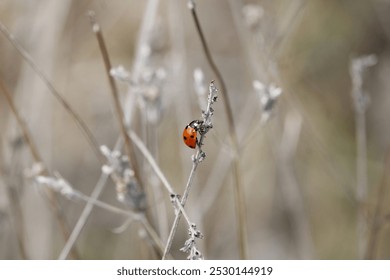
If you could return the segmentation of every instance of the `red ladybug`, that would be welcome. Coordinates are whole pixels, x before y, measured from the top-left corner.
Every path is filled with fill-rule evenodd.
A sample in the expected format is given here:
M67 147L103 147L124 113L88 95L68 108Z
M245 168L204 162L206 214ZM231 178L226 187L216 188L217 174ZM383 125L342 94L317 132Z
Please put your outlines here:
M194 120L185 127L183 133L183 140L186 145L191 148L194 149L196 148L197 140L197 132L199 128L199 127L202 122L198 120Z

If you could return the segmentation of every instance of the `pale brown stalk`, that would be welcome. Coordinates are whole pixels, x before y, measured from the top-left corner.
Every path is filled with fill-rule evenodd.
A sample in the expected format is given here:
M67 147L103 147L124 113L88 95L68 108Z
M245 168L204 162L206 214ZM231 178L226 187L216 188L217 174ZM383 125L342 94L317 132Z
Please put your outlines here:
M78 114L63 97L46 75L38 66L30 55L20 44L9 31L5 25L0 22L0 31L15 48L22 57L25 60L44 83L51 93L57 100L61 105L71 116L84 134L94 153L102 165L105 161L100 152L99 147L97 141L88 127Z
M0 89L8 104L12 112L15 117L18 124L21 129L23 138L28 146L34 162L41 164L43 168L40 174L47 176L49 174L47 169L44 164L42 158L39 153L37 147L32 138L28 128L26 124L19 113L14 103L11 95L0 78ZM48 193L50 204L52 208L56 215L57 220L61 229L64 239L66 240L70 237L70 232L66 221L57 199L53 191L49 191ZM74 248L71 253L73 258L79 258L77 252Z
M110 74L111 68L112 68L109 56L103 35L101 29L99 25L96 21L94 12L90 11L88 14L92 25L92 29L95 35L98 42L99 47L104 63L106 72L109 82L111 92L114 104L116 114L120 128L120 131L124 140L125 151L131 163L134 175L138 182L141 183L139 170L134 151L131 141L127 133L125 122L124 114L119 98L117 87L114 79Z

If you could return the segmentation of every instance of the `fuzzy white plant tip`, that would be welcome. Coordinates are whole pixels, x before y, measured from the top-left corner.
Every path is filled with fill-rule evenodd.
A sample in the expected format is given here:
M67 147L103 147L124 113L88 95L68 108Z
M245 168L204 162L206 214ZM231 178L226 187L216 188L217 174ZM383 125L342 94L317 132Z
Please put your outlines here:
M112 167L108 165L103 165L102 168L102 172L105 174L109 175L114 171Z
M104 145L102 145L101 147L100 145L100 150L102 154L106 157L108 157L110 154L111 153L108 147Z
M242 13L246 24L249 28L253 28L257 27L260 23L260 22L264 15L264 9L260 5L254 4L246 4L242 9Z
M127 155L122 155L120 151L116 150L111 151L108 147L103 145L100 149L102 153L107 159L107 164L102 166L102 172L109 175L114 182L118 201L130 207L134 210L139 211L144 211L146 207L146 195L139 184L135 177L134 170L131 169L129 165L129 160Z
M129 72L121 65L119 65L119 66L111 68L110 73L111 76L118 80L126 82L130 82L131 80L130 72Z
M45 176L37 176L34 178L36 183L41 186L45 186L50 188L55 191L60 193L66 197L70 199L72 199L76 194L76 193L73 188L63 177L59 175L60 174L56 172L55 177Z
M33 178L41 174L44 170L45 169L43 163L41 162L34 162L32 166L30 168L26 168L24 171L24 176L27 178Z
M362 113L366 110L369 104L370 100L369 96L364 93L363 84L363 80L366 69L373 66L377 64L378 60L375 54L370 54L372 55L363 56L352 59L350 65L350 74L352 82L352 95L354 103L355 110Z
M193 0L188 0L187 5L188 9L193 10L195 9L195 1Z
M253 80L253 87L256 93L259 97L260 102L263 113L269 114L271 112L275 105L277 100L282 93L282 89L272 84L271 84L267 86L257 80Z
M92 26L92 30L95 34L96 33L100 32L100 27L98 23L96 21L96 13L93 11L91 10L87 12L87 16L88 16L91 22Z

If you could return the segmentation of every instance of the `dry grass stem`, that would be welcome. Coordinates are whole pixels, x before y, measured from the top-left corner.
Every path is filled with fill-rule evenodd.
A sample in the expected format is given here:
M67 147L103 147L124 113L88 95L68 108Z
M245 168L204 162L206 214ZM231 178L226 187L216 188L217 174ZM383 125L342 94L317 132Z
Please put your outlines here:
M390 152L388 149L386 156L381 179L377 196L376 200L374 213L368 239L367 250L365 254L365 259L376 259L378 258L377 254L379 241L379 236L381 231L386 223L385 210L386 201L389 185L390 187L390 178L389 174L390 168Z
M33 158L34 163L42 167L38 174L47 175L49 174L47 168L46 168L35 144L33 140L26 124L20 115L14 103L11 95L0 78L0 88L12 112L16 119L18 124L22 131L23 137L28 146L30 151ZM61 208L55 195L52 191L48 191L48 196L50 203L51 207L55 214L61 230L63 236L66 241L70 234L68 226ZM71 252L73 258L79 258L77 252L74 248Z
M128 134L133 142L140 151L150 165L152 169L160 180L165 188L168 192L170 195L171 199L174 204L184 216L189 226L193 224L191 221L182 204L178 196L168 181L156 162L151 154L140 138L137 135L134 131L130 130L129 130Z
M247 218L245 202L245 196L244 189L242 184L240 167L239 162L239 148L233 114L227 91L226 85L220 72L213 59L209 49L203 32L197 15L195 2L192 0L188 0L188 7L190 10L195 24L196 30L199 36L207 61L215 75L220 86L223 97L223 102L227 116L227 119L229 127L229 135L231 142L234 155L233 166L234 190L234 194L238 225L237 227L239 243L240 257L242 259L248 259L247 239L248 235L247 230Z
M114 78L110 74L111 68L112 68L107 49L100 26L96 21L94 12L90 11L88 14L92 25L92 29L95 35L98 42L99 47L104 63L106 71L107 76L109 81L111 92L113 99L119 125L122 136L124 139L124 144L126 153L131 163L131 167L134 171L134 175L138 182L141 183L139 170L132 144L128 135L127 136L124 114L120 102L117 89Z
M98 160L103 164L104 160L100 153L98 144L95 138L90 130L86 124L78 114L63 97L43 71L39 68L30 55L21 45L8 30L4 24L0 21L0 30L7 39L15 48L22 57L30 66L45 84L49 90L66 111L70 114L85 136Z
M357 227L358 255L361 260L363 258L367 248L367 224L364 205L367 201L368 184L367 165L367 146L366 123L366 113L369 102L369 97L364 93L363 86L363 76L364 72L367 68L376 64L377 60L374 54L367 56L356 58L351 61L350 69L350 73L352 81L352 98L355 111L356 139L357 158L356 167L356 197L358 204Z
M78 199L108 211L112 213L119 214L124 216L129 217L141 223L155 244L162 254L163 248L162 243L157 234L152 227L145 217L144 213L136 213L132 211L128 211L111 205L106 203L92 198L76 190L65 180L57 173L55 177L39 176L36 179L37 183L40 185L48 187L48 188L57 192L69 199ZM104 182L103 178L100 182Z

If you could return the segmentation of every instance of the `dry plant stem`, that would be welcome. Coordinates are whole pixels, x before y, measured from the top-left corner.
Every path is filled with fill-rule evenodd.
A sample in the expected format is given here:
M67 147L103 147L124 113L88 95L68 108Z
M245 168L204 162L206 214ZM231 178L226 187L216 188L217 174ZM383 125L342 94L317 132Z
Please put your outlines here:
M124 141L125 150L130 162L131 162L131 167L134 172L134 176L140 184L141 188L143 186L140 175L138 166L133 148L132 143L126 129L125 120L125 116L119 100L118 91L115 82L114 78L110 75L110 71L112 67L107 49L104 38L99 25L96 21L94 12L90 11L88 14L92 25L92 29L95 35L98 42L99 47L104 63L106 71L107 76L109 81L111 92L113 99L118 121L120 126L120 130ZM157 246L162 253L161 247L162 248L161 242L156 242L156 237L158 237L153 228L148 221L148 219L143 215L142 223L145 229L149 234L152 239L155 240Z
M173 85L170 91L173 97L175 110L177 120L186 119L190 110L191 112L190 98L182 93L187 91L187 78L188 70L186 66L188 62L187 59L188 57L186 48L185 35L184 16L181 9L176 0L170 0L167 9L169 16L169 25L170 35L172 43L170 61L170 70L172 74L173 81ZM186 145L180 145L180 154L184 154L187 150ZM188 160L184 157L180 157L180 164L184 167ZM182 169L180 176L186 178L188 175L186 170Z
M84 201L90 204L106 210L113 213L123 215L132 218L137 221L141 223L161 253L163 252L163 246L161 241L156 233L153 228L142 213L136 213L129 211L124 210L111 205L106 203L89 197L77 191L72 192L73 197Z
M145 68L149 58L146 56L144 51L146 46L150 45L150 35L152 34L152 30L156 24L158 16L160 0L148 0L145 7L142 18L142 22L139 31L136 45L133 65L131 73L131 79L134 81L140 81L142 72ZM159 230L159 233L162 240L166 240L168 234L167 211L166 204L160 204L155 209L154 218L155 216L156 225ZM150 198L150 202L154 200L162 195L160 187L152 185L150 193L153 195L146 195ZM147 124L148 127L141 126L141 128L145 129L145 134L150 135L147 133L153 125L149 124L145 117L146 111L141 116L141 121ZM127 125L129 125L128 119L132 116L130 110L124 112ZM134 93L129 89L126 99L134 98ZM145 140L149 137L143 137ZM145 165L143 161L141 165ZM143 180L148 176L144 176ZM156 134L156 131L152 132ZM147 144L149 141L146 141Z
M386 195L387 195L387 190L390 185L390 178L389 174L390 168L390 150L388 150L386 157L382 176L377 196L377 200L371 228L370 230L369 237L365 259L376 259L379 240L379 235L382 228L385 222L384 215Z
M26 248L24 240L24 231L25 233L24 224L24 219L21 205L20 200L13 187L8 184L3 180L6 187L6 191L8 199L9 206L11 214L12 224L16 234L16 238L19 246L20 254L23 259L28 259L27 253L25 248ZM2 160L1 147L0 149L0 179L5 178L4 174L5 174L4 168Z
M148 43L149 35L155 23L157 16L158 16L159 0L148 0L145 9L143 16L138 38L137 39L137 44L135 54L135 59L133 64L132 73L132 80L138 81L141 75L142 70L145 66L145 56L143 52L145 47Z
M190 220L188 215L185 210L183 206L183 202L179 200L177 195L164 175L154 159L144 144L134 131L129 130L128 134L131 139L140 151L145 158L149 163L153 170L161 181L166 190L169 192L170 196L174 198L174 201L180 212L185 218L187 223L190 227L194 224ZM168 256L169 252L167 252L167 244L164 251L163 260ZM183 199L185 197L183 194ZM172 244L172 239L171 242Z
M24 231L25 233L24 219L21 204L20 205L20 200L12 187L13 186L6 186L6 189L8 198L10 205L10 209L13 214L14 218L12 223L16 234L17 241L19 246L20 254L23 260L24 259L28 259L26 248L24 240ZM0 175L2 175L1 172L0 170Z
M364 202L367 196L367 162L366 129L366 125L365 114L361 112L356 112L355 118L356 126L357 148L357 161L356 165L357 187L358 213L358 219L357 223L358 231L358 246L359 258L363 258L365 250L366 242L366 223L364 211Z
M241 183L241 175L239 163L239 148L233 115L225 83L219 70L212 57L202 30L197 14L195 4L193 0L188 0L188 6L191 12L197 32L199 35L203 50L206 56L208 62L220 85L223 96L223 100L228 122L230 134L229 134L232 144L234 156L233 164L234 192L235 204L238 222L238 232L240 255L240 259L248 259L247 242L247 219L245 203L245 196L242 184Z
M60 254L58 259L63 260L67 258L71 249L74 245L77 240L89 217L93 209L93 201L98 199L101 193L104 189L106 183L110 175L103 173L101 173L99 180L95 186L91 194L90 199L91 199L85 206L70 236ZM118 150L121 144L120 138L118 139L114 150Z
M176 205L182 213L185 218L188 225L190 226L193 224L190 220L188 215L184 209L182 204L168 181L158 166L156 162L139 137L131 130L128 131L129 135L131 139L149 163L153 170L161 181L166 190L168 191L172 198L173 197L174 197L174 201Z
M170 250L182 213L181 209L184 209L192 184L195 172L199 163L205 158L205 154L202 150L203 142L205 136L209 129L212 128L212 123L213 109L211 105L216 101L217 97L217 89L214 84L214 81L211 81L209 88L209 93L208 97L207 108L202 113L203 120L201 125L203 126L199 128L200 139L197 139L196 145L197 149L195 154L192 158L193 164L182 198L179 205L180 209L177 210L175 217L168 239L163 256L163 260L165 259ZM192 228L191 224L189 228Z
M158 177L161 181L166 190L168 191L170 195L176 195L176 194L168 181L164 175L151 154L140 138L137 135L134 131L130 130L129 129L128 134L129 136L135 145L149 163L152 168Z
M143 213L135 213L120 209L112 206L103 202L97 200L92 203L99 207L109 211L128 216L133 218L137 221L140 222L150 237L153 241L160 254L164 253L163 252L164 247L158 235L155 231L153 227L149 222ZM84 200L88 202L89 202L89 198L86 196L84 196Z
M297 112L288 112L287 116L285 117L283 130L279 147L277 152L277 175L276 180L283 207L288 216L293 221L290 226L293 237L293 241L296 245L297 254L299 259L313 259L313 247L312 236L310 228L310 224L306 214L305 203L302 192L300 188L298 180L294 173L294 161L297 148L299 143L302 126L302 116Z
M363 87L364 82L363 77L364 72L367 68L376 64L377 60L376 55L370 55L353 59L350 64L350 72L352 83L352 99L355 111L356 141L357 156L356 169L356 198L358 203L357 216L357 239L358 255L359 259L363 259L367 249L367 240L366 236L367 232L367 228L364 205L367 199L368 180L367 175L367 150L366 127L366 112L368 103L367 96L364 92Z
M91 195L90 199L92 200L88 201L70 235L58 258L60 260L66 260L70 252L77 240L89 217L94 205L89 201L97 200L104 188L106 183L109 176L108 174L102 173Z
M177 229L181 216L182 211L178 211L176 214L170 233L168 237L168 241L167 241L162 259L165 260L170 250L173 240L174 237L176 233ZM198 164L197 162L194 162L189 176L183 196L181 200L179 204L183 207L186 203L191 187L195 172L197 168ZM197 151L198 155L199 151Z
M126 130L125 120L123 111L120 102L117 89L114 78L110 75L111 65L108 52L106 46L100 27L95 20L94 16L94 12L90 11L88 14L92 25L92 29L95 35L98 42L99 47L104 63L106 71L107 76L109 81L111 92L113 99L118 121L120 126L120 130L122 135L124 139L124 144L126 153L132 166L130 167L134 170L134 175L139 183L141 183L139 170L138 167L133 149L132 144Z
M20 44L8 30L4 24L0 22L0 30L3 34L15 48L23 58L30 66L40 78L58 101L71 116L84 134L92 149L94 153L100 162L101 163L105 162L100 152L98 143L86 124L76 112L72 108L55 87L49 79L39 67L35 63L31 56L29 54Z
M212 206L217 198L223 186L223 182L225 178L226 174L228 174L233 156L230 150L223 147L221 147L220 152L217 152L218 156L215 160L213 166L206 182L203 187L198 199L200 201L202 201L202 208L197 211L200 217L204 216L209 210ZM240 147L240 151L244 150L246 144L248 144L249 138L246 136L253 131L257 131L263 128L265 123L260 123L259 128L254 128L251 125L250 118L253 118L253 114L248 114L248 110L244 110L246 111L241 112L238 118L236 118L238 121L238 126L242 132L238 134L238 139ZM245 108L249 108L251 103L253 103L252 99L248 99L245 104Z
M8 91L3 83L3 82L0 78L0 88L12 112L15 117L20 128L21 128L22 136L29 148L34 161L38 163L43 161L32 138L26 124L20 115L14 103L10 93Z
M21 129L24 139L28 146L32 156L35 163L44 163L33 140L26 124L20 115L13 101L10 93L9 93L2 80L0 78L0 88L10 108L16 119L18 124ZM60 207L57 199L53 191L49 191L48 193L50 204L52 208L55 213L57 220L61 229L62 235L66 241L69 237L70 233L62 211ZM78 253L74 248L72 251L72 257L78 259ZM47 167L44 167L41 173L43 175L48 175Z
M145 158L149 163L153 170L161 181L163 185L173 199L175 203L178 208L179 213L182 213L185 218L187 223L191 227L192 223L189 218L187 213L185 211L183 206L188 196L189 188L185 188L188 189L187 194L185 193L182 200L180 201L177 195L164 175L154 159L146 147L138 136L130 129L128 133L133 142L137 147ZM173 234L171 230L167 243L171 242L168 249L168 244L166 245L163 256L163 259L165 259L169 253L169 249L171 245L173 238L174 232ZM194 164L192 169L190 177L189 182L190 184L193 177L194 169ZM183 205L183 199L185 200ZM175 216L178 217L178 215Z

